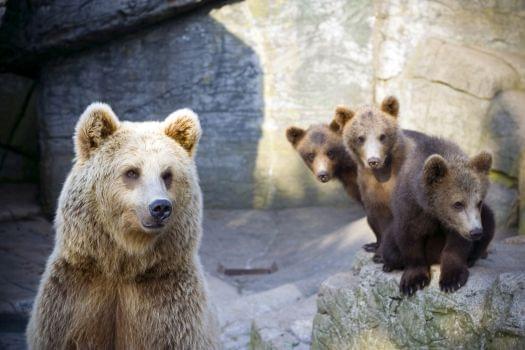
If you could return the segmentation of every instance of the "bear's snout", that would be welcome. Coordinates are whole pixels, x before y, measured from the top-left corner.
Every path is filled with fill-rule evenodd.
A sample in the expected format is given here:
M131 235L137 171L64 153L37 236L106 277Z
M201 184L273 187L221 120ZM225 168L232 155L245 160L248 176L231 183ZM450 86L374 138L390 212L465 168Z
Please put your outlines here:
M368 161L369 166L374 169L379 167L381 164L381 160L377 157L370 157L372 158L368 158L367 163Z
M150 203L148 207L149 209L150 215L159 223L168 218L171 214L172 210L172 206L171 201L170 201L166 199L156 199Z
M469 232L469 234L472 240L480 240L478 239L482 238L483 233L483 229L481 228L475 228Z
M318 180L324 183L328 182L330 179L330 177L327 171L321 171L317 173Z

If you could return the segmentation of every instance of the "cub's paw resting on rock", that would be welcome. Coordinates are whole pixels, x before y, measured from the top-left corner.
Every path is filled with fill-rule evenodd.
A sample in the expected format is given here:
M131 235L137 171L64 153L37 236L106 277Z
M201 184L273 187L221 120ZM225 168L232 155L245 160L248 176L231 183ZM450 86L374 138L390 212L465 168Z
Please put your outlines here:
M413 295L418 289L422 289L427 286L430 282L430 275L429 268L425 266L419 267L407 267L403 273L400 284L400 290L402 294L409 296Z
M448 292L453 292L459 289L464 285L465 285L468 279L469 273L468 269L465 267L458 267L456 268L442 269L439 283L441 291Z

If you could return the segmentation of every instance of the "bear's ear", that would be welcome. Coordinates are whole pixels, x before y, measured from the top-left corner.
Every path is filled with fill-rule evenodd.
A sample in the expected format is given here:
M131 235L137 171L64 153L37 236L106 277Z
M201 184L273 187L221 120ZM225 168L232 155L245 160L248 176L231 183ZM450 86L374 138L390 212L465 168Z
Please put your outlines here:
M492 164L492 155L489 153L484 151L469 160L469 166L478 172L484 174L488 174L491 168Z
M92 152L96 149L111 135L118 129L120 122L109 105L99 102L90 104L80 117L76 125L74 139L76 159L81 160L85 160L89 158Z
M192 156L196 153L196 149L202 133L198 115L191 110L186 108L175 111L166 118L163 124L166 135L172 138L178 143Z
M334 122L338 124L340 130L343 130L344 127L349 120L354 116L354 112L348 108L344 106L337 106L335 112L334 118L332 124L334 123Z
M342 129L337 121L334 119L329 125L329 129L337 133L342 130Z
M426 160L424 164L423 173L424 180L427 185L431 185L440 181L448 174L448 169L446 161L443 157L437 154L429 156Z
M292 126L292 127L287 128L286 132L286 136L289 142L294 146L296 146L301 139L303 138L306 133L305 130L301 129L302 128Z
M399 102L397 98L393 96L389 96L385 98L384 98L381 104L381 111L382 111L391 115L395 117L397 117L399 113Z

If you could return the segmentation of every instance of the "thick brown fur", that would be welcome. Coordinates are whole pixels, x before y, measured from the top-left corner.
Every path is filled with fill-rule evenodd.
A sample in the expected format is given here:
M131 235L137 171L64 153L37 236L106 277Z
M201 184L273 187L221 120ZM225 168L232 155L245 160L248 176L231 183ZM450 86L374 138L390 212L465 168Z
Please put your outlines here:
M357 174L357 168L355 163L347 152L342 142L341 134L337 123L328 124L320 124L312 125L306 129L290 126L286 131L286 135L288 140L299 154L316 178L321 182L325 183L335 178L341 182L346 191L349 196L359 202L361 201L359 191L356 180Z
M108 105L97 103L88 107L77 124L75 136L76 160L61 192L55 221L56 243L43 275L27 329L27 340L30 349L218 349L218 325L209 305L207 291L202 269L197 253L201 236L201 193L193 157L201 132L197 116L189 110L178 111L163 122L146 122L142 123L120 122ZM150 229L142 225L147 219L147 201L160 193L170 199L173 205L173 212L161 228Z
M430 283L430 264L441 263L440 287L443 291L450 292L457 290L466 283L469 275L468 267L473 265L477 259L486 255L487 248L494 235L494 217L490 208L483 202L489 185L488 174L491 164L491 155L483 152L470 160L456 144L437 138L431 138L411 149L406 161L399 174L399 179L392 197L393 219L392 225L385 235L381 248L385 271L404 268L399 290L409 296ZM477 236L473 237L473 232L478 232Z
M380 245L381 237L392 221L392 215L390 207L390 198L398 177L398 173L406 158L406 153L409 146L426 137L425 135L414 131L402 130L398 125L397 118L399 111L399 103L395 97L389 96L383 101L380 109L373 106L364 106L354 111L342 106L338 107L335 112L334 121L339 124L342 130L343 142L357 165L358 171L357 181L368 222L376 237L376 242L364 245L365 250L375 252ZM377 166L371 167L368 162L366 146L368 142L373 142L377 160ZM380 262L379 257L375 259Z

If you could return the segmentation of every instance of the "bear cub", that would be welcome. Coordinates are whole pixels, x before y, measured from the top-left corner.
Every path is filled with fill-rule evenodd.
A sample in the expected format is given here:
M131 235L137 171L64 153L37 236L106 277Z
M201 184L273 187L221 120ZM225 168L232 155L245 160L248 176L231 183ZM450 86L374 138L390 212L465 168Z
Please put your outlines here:
M343 144L341 134L337 123L333 122L329 125L325 124L318 124L309 126L306 130L298 127L291 126L286 131L286 136L288 140L299 154L315 177L321 182L325 183L335 178L341 182L348 195L356 201L361 202L361 198L356 180L357 174L357 166L346 150Z
M382 102L380 108L368 105L358 108L355 112L345 107L341 106L336 109L334 120L340 127L342 131L343 142L356 164L358 169L357 182L368 223L376 237L376 242L364 245L365 251L376 252L381 242L382 235L391 223L392 215L390 208L390 198L398 177L398 173L405 160L407 152L411 144L425 137L425 135L414 131L402 130L398 125L399 103L395 97L391 96L385 98ZM379 262L380 258L377 254L373 259Z
M386 234L381 248L385 271L396 269L404 269L400 284L400 292L410 296L430 283L430 264L441 263L441 273L439 283L441 290L448 292L456 291L466 283L469 275L468 267L472 266L478 258L486 256L486 250L493 237L495 225L493 212L484 202L489 185L488 174L491 168L492 158L489 153L483 152L470 159L456 144L434 136L411 151L399 174L398 181L392 196L393 222Z
M203 271L197 254L202 233L202 199L194 158L201 132L198 116L188 109L176 111L161 122L121 122L107 104L93 103L80 117L75 130L75 160L60 195L55 221L56 235L55 246L44 271L27 330L28 348L36 349L219 349L217 320L210 307Z

